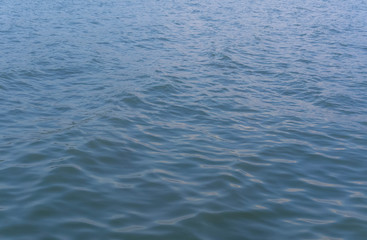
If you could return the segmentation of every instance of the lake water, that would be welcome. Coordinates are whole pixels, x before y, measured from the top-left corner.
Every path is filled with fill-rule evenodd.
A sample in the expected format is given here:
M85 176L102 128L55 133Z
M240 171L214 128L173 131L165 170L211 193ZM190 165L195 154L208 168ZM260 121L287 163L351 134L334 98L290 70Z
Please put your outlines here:
M336 1L236 0L53 0L1 0L0 8L0 239L25 239L59 240L82 239L232 240L247 239L367 239L367 4L366 0Z

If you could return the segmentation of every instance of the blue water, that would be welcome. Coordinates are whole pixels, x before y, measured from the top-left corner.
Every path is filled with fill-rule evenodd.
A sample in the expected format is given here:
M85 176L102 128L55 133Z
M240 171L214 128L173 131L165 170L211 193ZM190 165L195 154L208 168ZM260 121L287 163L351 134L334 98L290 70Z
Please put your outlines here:
M47 240L94 239L225 240L248 239L367 239L367 4L365 0L336 1L236 0L138 0L134 1L120 0L1 0L0 8L0 239L42 239Z

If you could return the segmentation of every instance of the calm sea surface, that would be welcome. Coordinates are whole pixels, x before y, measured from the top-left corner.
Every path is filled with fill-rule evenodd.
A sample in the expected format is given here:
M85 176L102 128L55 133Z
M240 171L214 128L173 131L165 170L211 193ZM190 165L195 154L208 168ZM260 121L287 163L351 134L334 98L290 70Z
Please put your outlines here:
M0 239L81 240L129 239L183 240L302 239L367 239L367 2L363 0L312 0L308 1L264 0L53 0L0 0Z

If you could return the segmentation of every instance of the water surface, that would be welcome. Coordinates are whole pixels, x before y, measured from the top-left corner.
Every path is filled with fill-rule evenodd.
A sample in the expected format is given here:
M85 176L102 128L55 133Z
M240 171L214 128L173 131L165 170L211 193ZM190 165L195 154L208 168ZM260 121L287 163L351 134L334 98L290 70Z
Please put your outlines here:
M367 239L367 2L363 0L303 1L178 0L174 1L144 0L57 0L53 1L3 0L0 4L0 239L18 239L177 239Z

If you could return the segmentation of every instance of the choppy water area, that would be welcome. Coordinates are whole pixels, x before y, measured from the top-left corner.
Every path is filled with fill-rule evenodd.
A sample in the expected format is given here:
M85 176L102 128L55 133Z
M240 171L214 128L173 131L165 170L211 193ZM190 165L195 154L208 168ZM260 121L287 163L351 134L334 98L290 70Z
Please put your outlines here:
M58 0L52 1L6 0L0 6L0 238L5 239L230 239L367 239L367 2L363 0L337 1L278 1L202 0L192 1Z

